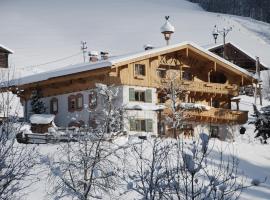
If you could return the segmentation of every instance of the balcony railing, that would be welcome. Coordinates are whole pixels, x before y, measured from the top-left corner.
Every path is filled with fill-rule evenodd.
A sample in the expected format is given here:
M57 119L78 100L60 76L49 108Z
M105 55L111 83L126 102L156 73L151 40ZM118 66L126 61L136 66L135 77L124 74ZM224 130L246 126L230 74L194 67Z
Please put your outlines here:
M203 82L193 81L181 80L176 84L179 84L179 86L182 90L194 92L210 93L215 94L222 94L227 95L238 96L239 94L239 89L237 85L233 84L234 85L225 84L213 83ZM163 79L162 82L167 82L166 79Z
M178 111L183 113L183 118L187 120L188 121L196 121L200 122L217 123L222 124L226 123L239 124L243 124L247 122L248 118L248 111L239 111L226 109L216 108L212 108L209 110L204 110L206 111L198 110L179 110L181 111ZM165 109L163 113L165 115L171 115L171 113L169 109Z

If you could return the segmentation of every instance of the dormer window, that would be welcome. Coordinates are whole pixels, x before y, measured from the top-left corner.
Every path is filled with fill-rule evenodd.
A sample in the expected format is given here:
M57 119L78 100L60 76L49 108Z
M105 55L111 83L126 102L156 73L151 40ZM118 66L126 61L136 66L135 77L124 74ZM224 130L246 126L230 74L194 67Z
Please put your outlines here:
M145 67L145 65L143 64L135 64L135 76L145 76L146 73L144 72L146 72Z

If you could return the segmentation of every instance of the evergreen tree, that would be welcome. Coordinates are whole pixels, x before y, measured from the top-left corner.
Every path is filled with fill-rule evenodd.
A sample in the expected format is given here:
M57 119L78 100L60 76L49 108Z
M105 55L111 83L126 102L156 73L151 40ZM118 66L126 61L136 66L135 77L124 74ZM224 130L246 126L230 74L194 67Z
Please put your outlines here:
M44 102L42 102L40 98L41 98L41 95L39 90L35 90L32 94L31 99L31 103L32 113L37 114L41 114L46 112L46 108Z
M251 116L255 117L255 120L249 123L255 125L255 131L254 131L256 134L255 138L261 138L261 140L265 145L267 142L267 140L270 136L270 106L263 107L260 112L257 108L256 105L253 105L254 109L254 114Z

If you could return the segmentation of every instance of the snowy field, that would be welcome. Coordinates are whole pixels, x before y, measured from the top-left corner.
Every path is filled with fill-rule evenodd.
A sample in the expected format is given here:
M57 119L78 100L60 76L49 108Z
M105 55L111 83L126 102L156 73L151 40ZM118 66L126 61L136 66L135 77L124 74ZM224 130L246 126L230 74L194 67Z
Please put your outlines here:
M39 71L45 71L77 63L83 60L80 50L80 40L87 40L88 50L109 51L112 56L137 51L141 51L144 45L149 43L155 46L163 46L165 42L159 28L164 22L164 15L171 15L171 22L177 30L172 37L172 44L188 40L203 46L213 43L211 32L216 23L220 28L233 26L233 31L229 33L228 39L254 55L259 56L264 63L270 66L270 29L268 24L245 18L205 12L196 5L182 0L113 0L105 0L101 1L95 0L80 0L76 1L66 0L57 1L51 0L42 1L32 0L25 1L21 0L0 1L0 27L0 43L14 50L15 54L11 56L12 65L23 70L21 76ZM243 193L240 199L245 200L266 200L270 199L270 146L261 144L253 138L253 129L252 125L246 125L248 133L244 136L236 135L236 141L232 143L214 141L216 149L227 146L236 150L240 163L240 168L250 180L254 178L262 179L268 175L268 180L260 186L247 189ZM27 200L44 199L49 199L46 194L48 188L47 179L47 171L41 167L40 181L29 189ZM252 111L253 99L242 95L240 109ZM42 154L53 153L57 145L39 145L38 148ZM264 106L270 103L264 102ZM220 37L218 42L222 42Z

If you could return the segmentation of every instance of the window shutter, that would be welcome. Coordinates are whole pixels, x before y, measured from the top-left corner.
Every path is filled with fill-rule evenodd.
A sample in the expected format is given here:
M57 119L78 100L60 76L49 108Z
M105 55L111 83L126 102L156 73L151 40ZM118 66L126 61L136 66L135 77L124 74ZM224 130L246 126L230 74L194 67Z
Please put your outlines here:
M145 102L147 102L151 103L152 101L152 90L151 89L147 89L145 94L146 98L145 97Z
M130 119L130 131L136 131L136 124L135 119Z
M133 88L129 88L129 101L135 101L135 89Z
M153 120L151 119L147 119L146 122L146 131L148 132L152 132L153 130Z

